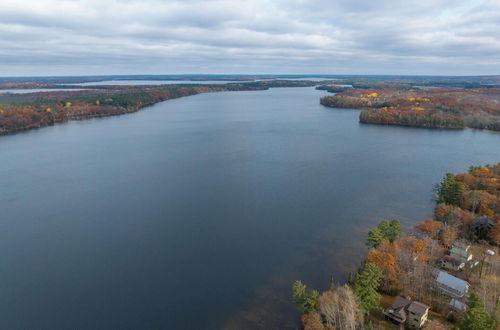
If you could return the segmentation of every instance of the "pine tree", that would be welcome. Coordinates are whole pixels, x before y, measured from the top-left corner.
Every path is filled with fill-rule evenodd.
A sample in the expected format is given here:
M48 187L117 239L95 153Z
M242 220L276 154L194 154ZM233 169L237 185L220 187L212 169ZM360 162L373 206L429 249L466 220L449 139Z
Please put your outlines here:
M301 313L302 314L306 314L318 308L318 304L319 292L316 290L312 290L308 292L306 285L299 280L294 282L292 287L293 301L298 307Z
M366 245L372 248L378 247L383 241L388 240L392 243L400 236L401 230L401 226L399 220L394 219L389 222L388 220L384 220L375 228L371 230L368 234Z
M495 321L493 320L485 309L480 297L476 294L472 293L469 297L467 304L468 308L467 312L465 313L463 322L460 324L459 328L462 330L493 330L496 328Z
M378 228L374 228L368 232L368 236L367 240L366 245L371 248L375 248L379 246L382 241L384 241L384 235L382 231Z
M389 222L386 220L382 221L388 224L386 226L384 223L384 229L382 230L386 239L387 239L392 243L400 236L401 230L401 226L399 220L394 219ZM379 227L380 229L380 224Z
M379 287L383 278L383 271L375 265L370 263L366 263L366 264L362 272L361 272L355 277L352 289L355 294L360 302L360 308L364 314L368 314L371 310L375 310L380 309L380 296L377 290Z
M465 190L465 187L463 183L456 181L455 177L452 173L447 173L446 176L441 183L438 188L438 196L437 203L445 203L451 205L459 206L461 200Z

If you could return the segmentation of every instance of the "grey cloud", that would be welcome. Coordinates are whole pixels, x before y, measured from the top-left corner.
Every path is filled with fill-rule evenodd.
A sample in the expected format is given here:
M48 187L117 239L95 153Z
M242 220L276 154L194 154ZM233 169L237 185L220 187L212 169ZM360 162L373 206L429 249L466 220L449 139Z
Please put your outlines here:
M3 0L0 4L0 75L11 75L183 73L291 73L390 74L500 74L500 68L500 16L500 4L496 1L427 0L398 2L389 0L329 0L221 1L99 0L65 0L23 1Z

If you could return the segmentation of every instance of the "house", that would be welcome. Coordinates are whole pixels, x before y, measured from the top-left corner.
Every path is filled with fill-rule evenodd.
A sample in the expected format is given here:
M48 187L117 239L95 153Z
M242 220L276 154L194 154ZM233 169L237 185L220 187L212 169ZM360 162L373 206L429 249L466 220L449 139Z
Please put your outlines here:
M421 328L427 320L428 314L430 307L426 305L419 302L412 302L408 307L407 309L408 313L407 323L411 326L417 328Z
M469 289L469 283L463 280L451 275L441 270L438 274L436 281L437 287L438 290L452 298L460 298L464 297L467 293Z
M418 328L422 327L427 320L428 315L429 307L423 304L418 302L412 301L403 297L398 296L395 299L391 307L384 312L385 319L399 326L406 324L413 327Z
M473 256L472 255L469 251L470 245L465 244L457 242L455 242L452 247L450 251L450 256L460 259L466 262L471 260Z
M407 299L400 296L397 296L394 301L390 308L384 311L384 315L385 319L397 325L401 325L405 323L407 318L406 309L411 303L411 301Z
M487 217L483 215L478 217L474 220L473 226L475 235L479 238L486 238L493 227L494 226L494 222L490 219Z
M442 260L441 261L441 267L446 269L453 270L460 270L464 268L465 266L465 262L460 258L459 258L452 256L444 256Z
M468 252L471 246L470 244L464 241L458 240L456 241L454 241L452 246L465 251Z
M452 298L450 302L450 307L455 310L461 312L465 312L467 307L464 303L460 301L453 298Z

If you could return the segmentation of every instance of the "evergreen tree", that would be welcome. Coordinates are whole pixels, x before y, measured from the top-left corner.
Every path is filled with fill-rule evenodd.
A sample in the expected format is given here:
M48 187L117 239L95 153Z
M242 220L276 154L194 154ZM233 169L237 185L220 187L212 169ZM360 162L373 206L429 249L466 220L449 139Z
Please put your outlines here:
M380 309L380 296L377 290L379 287L383 278L383 271L379 268L373 264L367 263L364 268L362 272L358 273L354 280L352 288L355 294L359 300L361 310L364 314L368 314L371 310L375 310Z
M459 328L462 330L495 330L496 326L495 322L485 309L480 297L476 294L472 293L469 297L467 304L468 308L467 312L465 313L463 322L460 324Z
M366 245L371 248L375 248L379 246L384 240L384 235L382 231L378 228L374 228L368 232L368 236L367 240Z
M292 287L293 301L298 307L301 313L302 314L306 314L318 308L318 304L319 292L316 290L312 290L308 292L306 285L299 280L294 282Z
M388 240L392 243L399 237L401 232L401 228L399 220L394 219L389 222L388 220L383 220L378 226L378 228L382 231L384 238Z
M465 190L465 187L463 183L456 181L455 177L452 173L447 173L446 176L441 183L438 188L438 196L437 203L445 203L451 205L459 206L461 200Z
M366 245L372 248L378 247L384 240L388 240L392 243L400 236L401 230L401 226L399 220L394 219L389 222L388 220L384 220L375 228L369 231L367 240Z

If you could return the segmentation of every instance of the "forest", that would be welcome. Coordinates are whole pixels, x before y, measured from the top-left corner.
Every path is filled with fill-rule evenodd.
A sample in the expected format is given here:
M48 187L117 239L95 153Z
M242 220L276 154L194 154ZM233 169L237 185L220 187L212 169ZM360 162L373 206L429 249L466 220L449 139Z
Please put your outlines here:
M382 220L379 225L368 232L366 243L368 250L367 256L355 274L350 275L348 283L341 286L331 285L330 289L322 293L309 289L300 280L293 283L292 296L301 314L302 323L305 329L387 329L393 326L382 317L398 295L424 304L430 308L426 329L495 330L500 323L500 294L498 290L500 283L500 259L497 252L500 242L500 164L470 167L468 173L454 174L448 173L436 187L436 205L433 217L418 224L407 233L403 233L398 220ZM454 297L451 301L449 294L439 289L438 278L443 269L458 281L466 281L470 287L467 293L461 297ZM464 266L452 267L444 265L444 260L457 259L453 253L465 253Z
M406 85L397 87L393 85L389 87L382 87L365 89L357 88L344 89L333 96L328 96L321 98L320 103L328 107L340 108L363 109L359 118L360 122L365 123L433 128L439 128L460 129L465 127L500 131L500 88L461 88L439 87L417 87Z
M288 87L310 87L317 84L311 81L269 80L262 81L222 84L196 84L139 86L87 86L88 90L42 92L22 94L0 93L0 135L34 128L38 128L72 120L78 120L131 113L153 104L175 98L210 92L263 90L271 88ZM4 87L21 87L28 88L55 87L45 83L23 82L16 82L12 83L4 83ZM64 87L69 85L56 86Z

